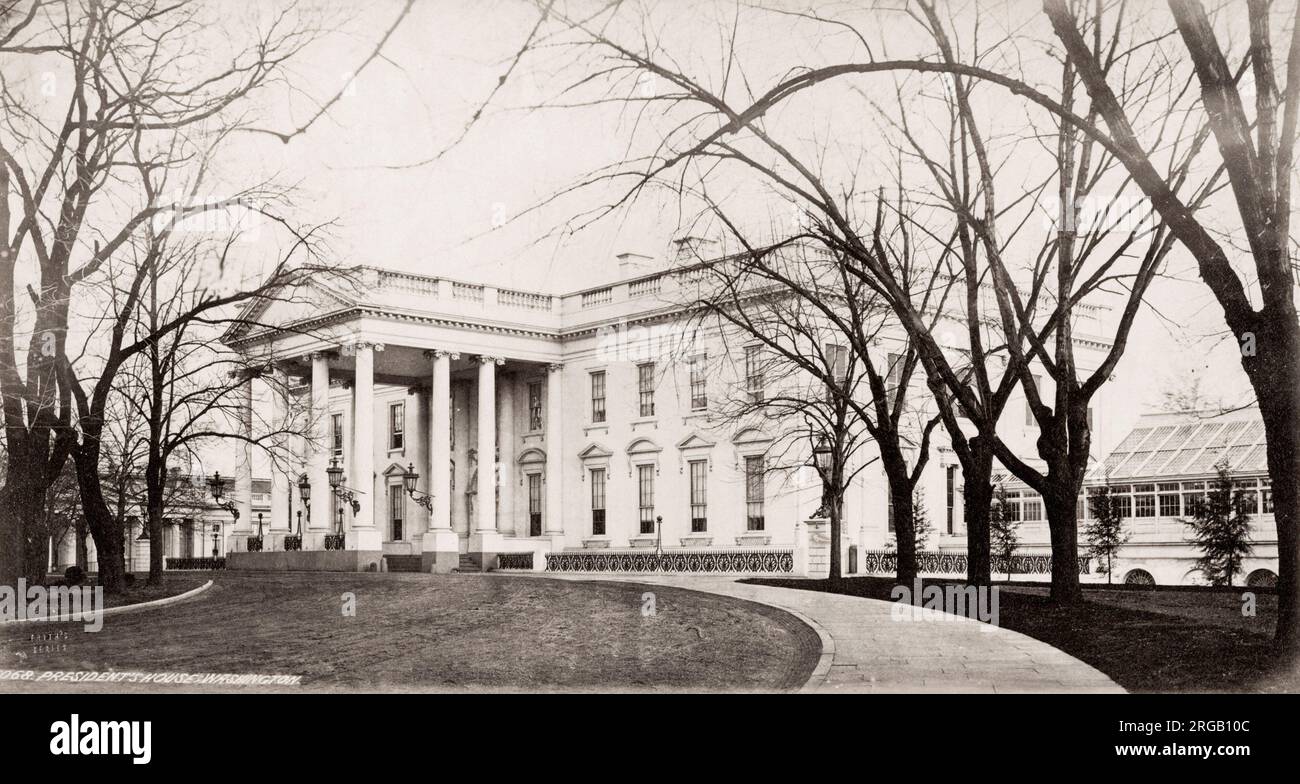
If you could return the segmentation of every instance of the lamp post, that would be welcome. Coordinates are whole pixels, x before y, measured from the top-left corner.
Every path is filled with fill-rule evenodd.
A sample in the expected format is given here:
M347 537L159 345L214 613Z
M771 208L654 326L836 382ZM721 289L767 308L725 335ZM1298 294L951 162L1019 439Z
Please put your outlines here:
M298 479L297 484L300 495L300 499L307 512L307 518L310 523L310 511L311 485L308 477L306 473L301 473ZM302 510L298 511L298 534L302 535Z
M230 513L236 522L239 518L239 512L236 504L232 501L222 501L224 490L224 483L218 470L209 480L208 484L212 495L217 505Z
M828 516L829 508L829 502L827 490L830 479L832 464L833 451L825 434L821 434L813 448L814 464L818 471L822 486L821 498L818 510L814 514L814 518L822 518Z
M215 559L218 558L219 546L219 542L221 527L221 523L214 523L212 531L213 543L212 557Z
M263 513L258 511L258 534L259 540L263 535Z
M432 494L417 490L417 486L419 475L414 469L413 463L408 463L408 468L403 476L405 490L409 496L428 512L432 513Z
M337 458L332 458L327 471L328 480L333 493L336 497L350 505L355 516L360 510L360 502L356 499L357 491L344 485L343 467L338 464ZM342 533L342 517L340 506L339 525L339 533Z

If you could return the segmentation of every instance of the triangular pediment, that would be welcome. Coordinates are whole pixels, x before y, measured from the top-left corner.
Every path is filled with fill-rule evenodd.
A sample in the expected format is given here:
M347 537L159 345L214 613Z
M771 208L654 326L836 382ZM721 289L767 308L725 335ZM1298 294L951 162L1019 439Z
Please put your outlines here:
M613 452L600 444L593 442L578 453L579 459L606 458L612 456Z
M284 289L276 294L250 302L240 314L238 324L223 337L227 342L262 330L288 326L317 318L323 315L356 306L358 302L318 280L309 280L291 289Z
M708 439L698 433L692 433L677 443L676 446L679 450L684 450L700 448L709 448L715 446L715 442Z

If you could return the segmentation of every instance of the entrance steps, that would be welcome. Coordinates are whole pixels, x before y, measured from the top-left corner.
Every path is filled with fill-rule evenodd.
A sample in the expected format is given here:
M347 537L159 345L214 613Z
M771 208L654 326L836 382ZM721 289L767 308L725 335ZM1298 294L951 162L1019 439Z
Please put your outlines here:
M465 553L459 555L459 566L452 571L460 573L465 572L473 572L477 573L482 571L482 565L478 556Z

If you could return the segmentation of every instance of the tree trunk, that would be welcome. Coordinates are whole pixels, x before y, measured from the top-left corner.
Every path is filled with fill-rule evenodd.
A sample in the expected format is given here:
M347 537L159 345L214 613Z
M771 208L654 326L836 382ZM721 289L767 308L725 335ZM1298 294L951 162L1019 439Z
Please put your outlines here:
M1052 555L1051 560L1051 582L1050 597L1054 602L1068 604L1082 601L1082 592L1079 577L1078 523L1077 516L1077 491L1069 487L1050 487L1043 495L1049 529Z
M969 460L963 461L963 518L966 529L968 557L968 583L974 585L992 585L991 537L989 515L993 494L991 481L992 475L993 455L992 450L983 448L978 437L971 440L971 454Z
M161 585L163 581L164 561L165 554L163 545L164 533L164 522L161 496L157 500L157 504L151 496L148 507L148 521L150 541L150 554L149 573L146 585L152 586Z
M1280 650L1295 658L1300 658L1300 582L1297 578L1297 570L1300 566L1300 538L1297 534L1297 525L1300 515L1300 401L1296 401L1297 377L1277 380L1277 394L1259 395L1260 410L1265 426L1269 471L1272 482L1272 502L1278 545L1277 622L1274 639Z
M35 519L42 509L42 494L37 491L28 468L14 461L8 466L5 485L0 491L0 585L15 586L20 578L28 577L26 522Z
M910 585L918 574L917 553L916 548L913 501L910 483L904 480L899 482L890 481L890 493L893 502L897 563L896 575L899 583Z
M163 546L163 524L166 466L152 448L146 467L146 514L150 540L148 585L153 586L161 585L163 581L164 553Z
M98 470L98 451L91 446L81 445L74 454L74 462L83 508L89 530L97 549L98 585L103 587L105 594L121 594L125 587L124 533L122 521L111 514L104 498Z
M75 550L75 563L83 572L88 571L88 551L87 540L88 532L84 513L78 513L77 518L74 524Z

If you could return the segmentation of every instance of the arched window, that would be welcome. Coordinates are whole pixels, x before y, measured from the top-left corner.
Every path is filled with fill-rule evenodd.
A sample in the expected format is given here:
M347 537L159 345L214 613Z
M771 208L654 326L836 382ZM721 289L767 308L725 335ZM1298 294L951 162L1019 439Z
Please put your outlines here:
M1277 584L1277 575L1273 572L1267 569L1258 569L1251 572L1247 578L1247 587L1256 588L1275 588Z
M1124 579L1124 583L1130 585L1150 585L1152 586L1156 584L1154 577L1147 571L1140 569L1133 569L1128 572Z

